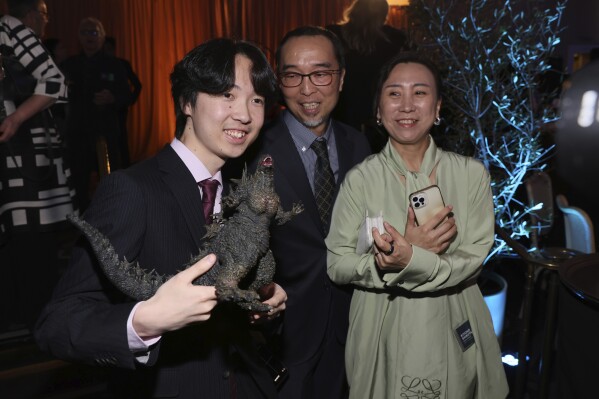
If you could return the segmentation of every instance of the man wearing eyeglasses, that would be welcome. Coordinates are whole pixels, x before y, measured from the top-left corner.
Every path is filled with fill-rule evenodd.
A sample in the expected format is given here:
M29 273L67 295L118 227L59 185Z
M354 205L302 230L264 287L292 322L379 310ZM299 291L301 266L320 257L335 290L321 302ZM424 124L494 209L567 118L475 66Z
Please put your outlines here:
M90 17L81 20L78 32L82 52L65 60L61 67L66 76L69 89L69 108L66 125L70 158L80 209L85 211L90 201L89 189L91 176L95 173L101 176L106 172L101 167L103 160L98 160L97 155L99 149L104 155L107 151L110 169L115 170L121 167L120 139L122 134L119 121L119 110L130 104L131 92L127 77L127 71L120 61L105 54L103 48L106 34L102 23L98 19Z
M279 397L287 399L302 398L316 399L321 398L333 399L347 397L344 367L344 349L351 291L333 284L326 274L326 248L324 242L328 229L330 214L338 186L349 169L364 159L371 151L364 135L352 128L331 119L330 115L336 105L342 88L345 71L341 43L332 32L316 27L301 27L289 32L282 40L276 53L279 88L287 108L274 123L262 133L257 154L267 153L273 156L275 164L275 188L281 198L283 208L300 201L306 210L285 225L273 227L271 231L271 247L277 262L276 280L288 293L287 309L281 320L280 331L271 341L289 372L289 378L281 385ZM328 173L328 183L322 184L323 175Z

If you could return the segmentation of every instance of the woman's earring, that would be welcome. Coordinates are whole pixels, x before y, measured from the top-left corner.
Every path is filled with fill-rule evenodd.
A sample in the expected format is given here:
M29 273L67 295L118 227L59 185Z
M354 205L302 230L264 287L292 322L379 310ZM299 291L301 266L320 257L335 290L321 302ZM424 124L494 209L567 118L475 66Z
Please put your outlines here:
M382 120L379 118L377 118L376 121L377 126L382 126Z
M441 122L441 118L438 116L437 116L434 121L434 125L438 126L438 124L439 126Z

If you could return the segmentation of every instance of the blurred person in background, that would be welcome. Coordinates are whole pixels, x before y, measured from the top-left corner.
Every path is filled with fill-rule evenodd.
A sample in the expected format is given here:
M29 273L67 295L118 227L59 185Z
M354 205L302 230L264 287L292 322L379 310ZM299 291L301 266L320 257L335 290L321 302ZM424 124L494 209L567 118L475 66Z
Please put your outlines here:
M125 106L119 109L120 139L120 151L122 168L130 165L130 154L128 142L127 122L129 109L138 99L142 89L142 85L130 62L127 60L122 58L116 57L116 38L109 36L105 38L104 51L106 55L115 57L117 59L122 63L125 68L130 89L129 103Z
M106 35L103 24L97 18L89 17L81 20L78 32L79 39L82 49L80 54L70 57L60 66L65 75L68 84L69 98L66 121L67 146L75 184L77 191L78 205L82 211L87 208L97 177L107 173L102 170L102 157L107 154L110 170L120 169L122 165L121 144L121 129L119 120L119 110L127 106L131 101L131 93L125 68L119 60L105 54L103 47Z
M0 330L31 327L42 307L49 297L59 273L60 263L58 257L59 237L56 233L67 228L66 215L74 212L68 168L62 156L62 140L55 126L52 114L46 109L53 104L66 101L66 89L64 77L40 41L49 19L44 0L8 0L8 14L0 18L0 49L3 73L0 90Z
M384 64L391 58L400 52L415 48L409 41L407 35L401 30L385 24L388 15L389 7L386 0L354 0L346 9L344 13L344 19L336 25L330 25L326 28L332 31L340 38L344 48L346 63L346 72L343 90L340 95L339 101L333 113L333 117L356 128L366 134L373 152L377 152L383 147L387 140L386 136L382 135L376 127L374 119L370 111L375 91L375 87L379 72Z

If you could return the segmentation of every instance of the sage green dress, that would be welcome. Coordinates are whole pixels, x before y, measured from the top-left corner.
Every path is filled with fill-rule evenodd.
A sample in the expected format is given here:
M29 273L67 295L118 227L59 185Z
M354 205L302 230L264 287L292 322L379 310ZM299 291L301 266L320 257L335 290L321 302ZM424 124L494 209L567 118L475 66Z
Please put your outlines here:
M333 212L330 232L326 240L328 251L328 274L333 281L340 284L353 284L355 288L350 309L350 323L346 351L346 369L350 387L350 398L360 399L373 398L463 399L472 398L483 399L506 398L508 390L497 338L494 333L491 317L475 280L494 241L494 214L489 175L481 163L474 159L443 151L436 146L431 138L419 173L408 171L399 155L389 143L380 153L371 156L348 173L340 189ZM372 252L358 256L355 251L359 228L366 215L378 215L381 210L384 218L403 234L405 230L409 194L432 184L429 178L435 166L436 184L440 187L445 203L452 205L458 233L446 252L440 255L413 245L413 255L407 267L399 272L382 273L377 267ZM459 340L456 330L460 325L463 339ZM470 331L475 343L466 339ZM460 344L462 340L466 346L465 351ZM399 177L405 176L405 184Z

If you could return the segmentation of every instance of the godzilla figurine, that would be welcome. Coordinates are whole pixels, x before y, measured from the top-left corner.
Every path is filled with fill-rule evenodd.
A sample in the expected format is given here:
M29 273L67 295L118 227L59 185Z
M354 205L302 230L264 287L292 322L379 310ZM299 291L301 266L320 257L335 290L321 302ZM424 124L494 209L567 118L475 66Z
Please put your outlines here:
M258 290L272 281L275 269L275 260L269 248L270 226L273 220L282 225L304 210L300 204L294 204L290 211L284 211L281 206L279 197L274 189L274 175L272 156L264 155L254 174L250 175L244 170L241 180L233 180L236 185L222 201L223 212L213 215L214 222L208 225L204 243L199 254L191 259L182 269L187 268L209 253L217 254L217 262L208 272L194 280L195 285L215 286L218 302L234 302L243 309L261 312L268 311L272 309L260 301ZM71 214L68 219L85 235L98 259L100 266L110 281L123 293L136 300L145 300L153 296L160 286L173 276L163 276L153 271L148 271L139 265L120 258L107 238L95 228L82 219Z

